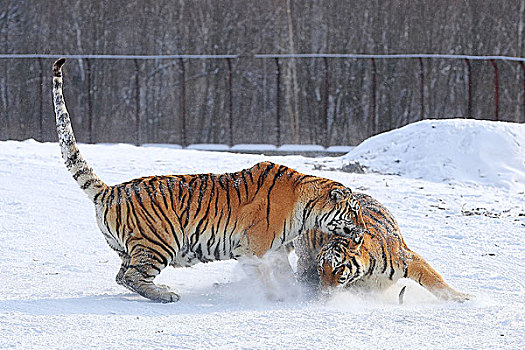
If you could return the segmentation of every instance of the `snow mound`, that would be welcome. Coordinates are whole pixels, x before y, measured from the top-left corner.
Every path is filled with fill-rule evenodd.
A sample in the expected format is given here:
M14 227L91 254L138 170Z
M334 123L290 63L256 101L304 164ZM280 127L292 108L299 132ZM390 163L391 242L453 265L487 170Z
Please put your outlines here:
M458 119L449 120L425 120L367 139L353 150L343 157L344 161L357 161L373 171L385 174L395 174L437 182L473 182L505 188L520 192L525 191L525 125L515 123Z

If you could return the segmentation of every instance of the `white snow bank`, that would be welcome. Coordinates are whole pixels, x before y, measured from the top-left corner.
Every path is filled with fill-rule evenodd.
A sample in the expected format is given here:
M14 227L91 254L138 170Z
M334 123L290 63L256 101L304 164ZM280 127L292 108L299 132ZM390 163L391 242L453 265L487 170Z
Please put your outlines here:
M515 123L457 119L449 120L425 120L367 139L353 150L343 157L344 161L357 161L371 170L385 174L397 174L409 177L441 182L475 182L515 190L519 192L525 191L525 125Z

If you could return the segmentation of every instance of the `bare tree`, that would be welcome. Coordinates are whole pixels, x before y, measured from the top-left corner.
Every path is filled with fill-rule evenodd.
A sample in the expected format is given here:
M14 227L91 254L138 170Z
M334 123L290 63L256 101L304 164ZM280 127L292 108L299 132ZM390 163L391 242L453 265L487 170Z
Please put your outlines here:
M0 4L0 49L5 53L127 54L151 55L174 54L237 54L240 58L231 60L165 60L159 59L143 61L81 59L66 66L66 92L75 130L80 141L107 142L229 143L275 143L276 115L279 107L280 119L280 143L324 143L326 133L328 144L356 144L371 135L424 118L468 117L470 92L471 115L476 118L494 119L496 68L498 73L499 119L523 122L523 66L516 62L496 62L495 67L487 61L441 60L327 59L279 59L254 59L252 55L262 53L434 53L524 56L525 0L513 1L446 0L390 1L371 0L333 1L312 0L307 3L296 0L272 0L252 2L237 0L156 1L151 3L135 0L65 1L3 0ZM38 137L54 141L55 135L49 93L48 60L5 60L0 61L0 139Z

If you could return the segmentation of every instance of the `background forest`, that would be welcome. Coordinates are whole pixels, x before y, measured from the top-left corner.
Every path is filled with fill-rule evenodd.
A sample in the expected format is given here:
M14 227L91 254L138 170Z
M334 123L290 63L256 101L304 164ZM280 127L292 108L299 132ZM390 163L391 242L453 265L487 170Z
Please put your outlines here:
M231 59L205 59L201 58L134 60L75 59L66 64L65 93L77 137L82 142L168 143L186 144L203 143L246 143L356 145L369 136L425 118L474 118L524 122L525 67L522 62L500 61L467 61L463 59L433 59L255 58L255 54L341 53L368 54L440 53L445 54L525 56L524 43L525 0L501 1L465 0L402 1L321 1L266 0L158 1L0 0L0 54L61 54L173 55L182 54L209 55L227 54L239 56ZM0 59L0 140L33 138L43 141L56 140L51 99L51 58L4 59ZM497 67L499 110L496 116L494 80Z

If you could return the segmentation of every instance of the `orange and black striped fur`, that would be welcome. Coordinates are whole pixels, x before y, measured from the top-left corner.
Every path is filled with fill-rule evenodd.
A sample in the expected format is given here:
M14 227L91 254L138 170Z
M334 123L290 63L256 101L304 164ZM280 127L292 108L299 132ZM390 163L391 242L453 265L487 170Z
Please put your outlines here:
M328 236L316 229L310 230L294 242L298 256L298 272L305 279L317 284L322 292L328 292L335 287L352 287L371 290L383 290L393 285L401 278L409 278L416 281L440 299L462 301L469 299L467 294L461 293L451 288L443 279L423 258L409 249L403 239L396 221L392 214L375 199L365 194L353 193L354 197L359 201L364 225L355 227L348 237Z
M62 93L62 69L65 59L59 59L53 66L53 90L58 136L63 158L73 177L95 205L97 223L110 247L117 251L122 260L121 268L116 278L118 283L152 300L163 302L177 301L180 297L167 287L154 284L153 279L167 266L189 266L199 262L229 259L250 259L248 266L271 250L275 251L307 230L316 227L332 234L347 234L355 221L351 191L341 184L327 179L302 174L285 166L264 162L234 173L222 174L177 175L144 177L113 186L106 185L94 172L79 153Z

